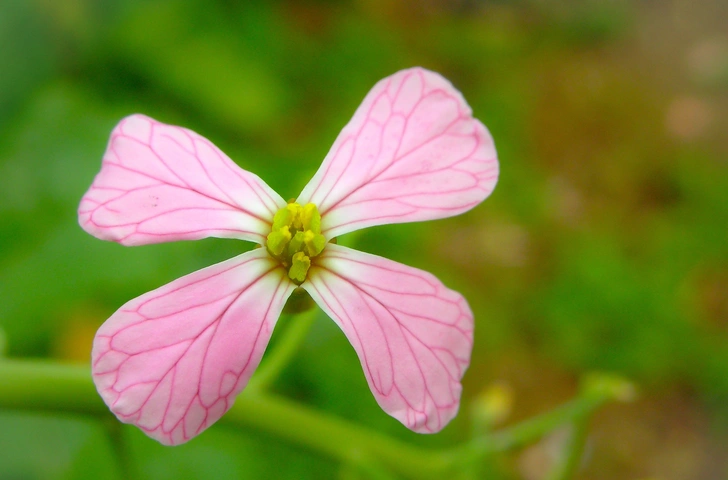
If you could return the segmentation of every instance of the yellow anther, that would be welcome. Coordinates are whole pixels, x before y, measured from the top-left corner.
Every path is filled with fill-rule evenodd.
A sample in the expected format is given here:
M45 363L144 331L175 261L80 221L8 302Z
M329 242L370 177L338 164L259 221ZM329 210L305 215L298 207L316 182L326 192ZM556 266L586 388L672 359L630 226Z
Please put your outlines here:
M298 231L288 244L288 252L292 257L296 253L303 250L302 249L305 239L305 233L301 231Z
M299 252L292 256L292 263L288 272L289 278L300 285L306 278L307 273L311 265L310 258L302 252Z
M270 251L275 255L281 255L283 252L286 246L291 241L291 235L288 226L284 226L276 230L271 231L267 237L267 246Z
M278 211L275 215L273 220L272 231L275 231L283 227L290 227L292 222L293 212L287 208L283 208Z
M312 231L317 234L320 234L321 230L321 217L315 205L311 203L307 203L303 208L301 214L303 229Z
M303 228L301 217L301 210L302 208L300 204L294 202L287 204L286 209L291 213L290 221L289 225L293 228L297 230L302 230Z
M305 243L307 251L311 256L315 256L321 253L326 243L325 238L320 234L315 233L311 230L307 230L303 235L303 242Z
M326 239L321 233L321 217L316 206L311 203L302 206L295 202L291 202L275 214L271 231L268 235L266 245L269 253L283 265L288 271L288 275L295 283L300 284L305 281L307 273L311 265L311 259L317 256L325 249Z

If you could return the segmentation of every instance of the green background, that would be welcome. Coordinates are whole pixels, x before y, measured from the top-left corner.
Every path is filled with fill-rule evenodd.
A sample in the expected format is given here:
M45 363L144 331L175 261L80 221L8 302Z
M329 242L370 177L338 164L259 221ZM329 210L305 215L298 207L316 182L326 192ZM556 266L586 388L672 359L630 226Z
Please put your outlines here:
M725 479L728 445L728 43L726 1L527 0L277 1L6 0L0 3L0 323L9 357L48 357L71 362L87 362L94 330L123 302L185 274L250 248L241 242L216 239L130 248L97 240L78 228L75 209L98 169L110 130L122 117L137 112L192 129L209 138L241 166L258 174L285 198L294 198L316 169L340 129L376 80L416 64L440 72L453 82L494 136L501 164L500 184L486 202L460 217L432 222L372 228L340 239L348 245L430 271L467 297L476 317L476 341L459 417L440 435L426 438L409 432L376 407L355 355L333 323L321 315L298 357L275 386L279 393L418 445L450 445L467 436L473 399L495 382L513 391L509 423L546 410L572 397L584 372L611 371L633 379L641 392L636 402L605 407L594 419L579 479ZM340 465L262 433L216 426L187 445L166 449L130 427L131 458L141 478L349 478ZM117 456L101 423L84 417L43 415L0 410L0 479L121 479ZM492 477L540 479L559 440L557 435L494 462Z

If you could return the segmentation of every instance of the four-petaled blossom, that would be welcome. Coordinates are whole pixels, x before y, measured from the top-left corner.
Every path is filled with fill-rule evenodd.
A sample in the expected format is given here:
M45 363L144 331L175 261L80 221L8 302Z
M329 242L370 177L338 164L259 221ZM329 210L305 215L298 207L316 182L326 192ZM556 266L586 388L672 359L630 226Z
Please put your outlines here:
M134 424L163 444L180 444L199 434L224 414L247 383L259 363L284 304L297 286L304 289L339 326L357 352L370 388L381 408L415 432L439 432L457 413L462 388L460 381L469 364L472 347L473 317L466 300L427 272L331 243L332 238L367 226L451 217L473 208L489 195L497 182L498 164L491 136L472 113L461 94L442 76L417 67L399 72L376 83L336 140L316 174L293 203L287 203L257 176L240 168L211 142L188 129L163 124L142 115L127 116L113 131L99 172L79 205L79 223L94 236L128 245L218 237L245 239L264 246L183 277L126 303L99 328L92 349L92 374L99 393L120 421Z

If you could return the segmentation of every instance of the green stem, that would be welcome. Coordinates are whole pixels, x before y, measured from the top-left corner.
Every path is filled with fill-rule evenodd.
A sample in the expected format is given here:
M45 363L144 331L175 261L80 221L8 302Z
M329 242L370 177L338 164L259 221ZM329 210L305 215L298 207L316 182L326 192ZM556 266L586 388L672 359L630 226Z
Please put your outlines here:
M466 445L451 449L450 454L462 461L470 462L487 454L518 449L531 443L558 427L583 417L594 411L611 398L606 392L602 395L583 395L555 409L489 435L474 439Z
M546 477L550 480L567 480L573 477L580 465L583 452L588 432L588 428L590 415L586 415L582 418L576 419L573 423L569 438L565 447L563 456L557 464L552 472Z
M395 476L370 457L362 455L354 461L353 459L347 464L343 464L341 478L349 478L373 480L398 480Z
M136 468L137 465L136 460L133 456L128 440L125 437L123 425L119 422L112 418L108 418L104 423L116 457L121 478L128 479L137 479L141 477Z
M99 396L92 381L88 365L69 365L37 360L0 359L0 408L14 408L26 410L73 412L95 414L108 414L108 409Z
M363 453L377 459L385 467L407 478L442 478L442 473L455 467L438 452L417 448L348 421L325 414L303 405L273 394L244 392L236 400L235 404L222 418L220 422L248 428L252 427L277 436L290 442L344 462L355 460ZM0 408L14 408L26 410L58 411L92 414L108 418L109 411L95 390L88 366L54 364L50 362L8 359L0 361Z
M408 478L442 478L442 474L455 466L437 451L432 451L414 447L354 423L325 414L301 404L275 395L267 394L243 395L239 397L231 410L223 417L226 422L241 426L257 428L304 447L337 459L343 462L356 462L361 455L371 456L379 461L384 467Z
M284 332L282 337L266 356L263 362L251 379L246 389L247 392L253 392L257 393L268 389L280 375L284 369L299 350L309 331L320 311L318 308L314 308L302 314L293 316L289 319L292 323Z
M282 397L261 391L245 392L238 397L234 405L220 421L232 425L255 428L345 463L356 462L361 458L372 458L383 467L406 478L444 478L459 470L463 464L482 459L484 455L518 448L534 441L555 428L586 416L614 396L607 389L584 393L576 399L554 410L504 430L474 440L465 445L443 450L433 450L412 446L362 426L324 413ZM63 411L91 414L108 419L109 411L96 392L88 366L64 365L39 361L0 359L0 408L14 408L26 410Z

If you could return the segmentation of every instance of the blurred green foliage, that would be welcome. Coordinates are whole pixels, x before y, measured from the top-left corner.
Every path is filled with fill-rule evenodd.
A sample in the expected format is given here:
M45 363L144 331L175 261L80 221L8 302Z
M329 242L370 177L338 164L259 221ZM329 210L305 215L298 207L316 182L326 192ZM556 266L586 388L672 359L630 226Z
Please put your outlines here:
M687 14L677 1L658 6L628 1L447 0L407 1L267 1L11 0L0 3L0 299L0 325L7 338L7 354L87 361L93 330L123 302L182 275L250 248L241 242L216 240L127 248L93 239L76 225L76 206L98 169L109 132L122 116L137 112L200 132L287 198L300 191L363 96L378 79L415 64L441 72L459 88L494 136L501 161L501 180L491 200L463 216L438 222L374 228L342 238L341 242L431 271L470 300L477 322L474 361L466 378L462 412L451 428L435 438L413 435L380 411L368 391L355 354L336 327L322 315L297 362L287 370L277 389L299 400L413 442L437 446L467 435L469 401L496 379L514 385L517 417L543 410L573 394L578 376L588 370L610 370L634 378L669 429L677 421L675 402L689 403L691 444L715 453L728 435L728 183L727 142L728 39L720 34L721 1L700 0ZM121 458L102 427L84 418L57 418L0 411L0 479L121 478L132 469L143 478L331 478L350 475L326 461L255 432L236 432L218 426L189 444L173 449L163 448L133 429L121 428L133 449ZM653 475L662 478L703 478L725 467L726 454L686 459L689 475L672 477L648 457L664 446L657 432L653 450L640 450L605 469L585 469L584 478L621 478ZM492 467L495 478L514 478L515 470L529 478L521 458ZM592 463L603 466L599 451L617 448L601 444ZM635 431L651 430L650 425L629 425Z

